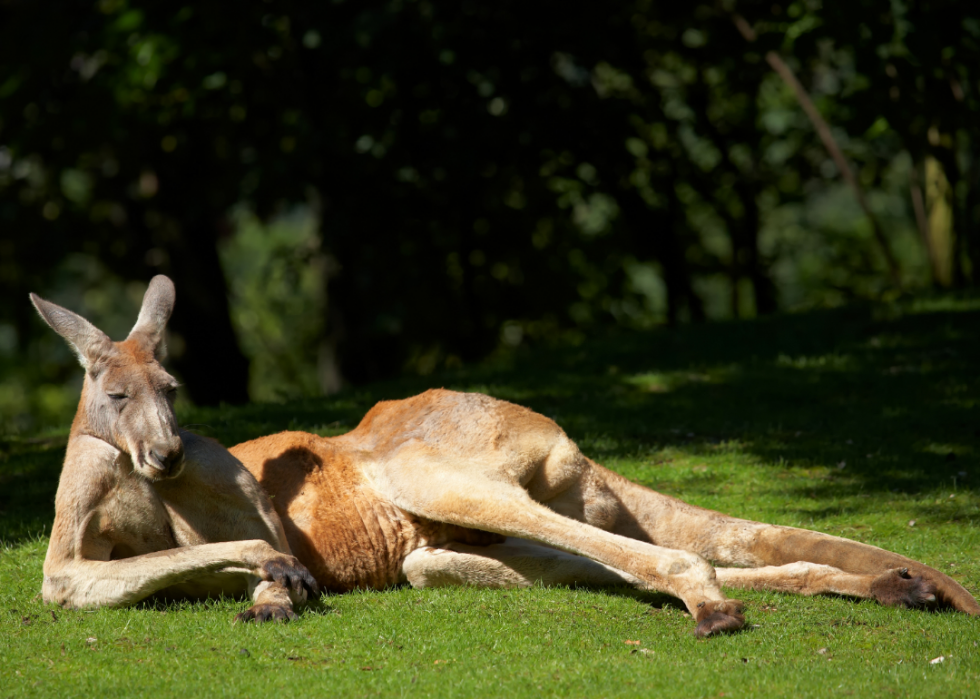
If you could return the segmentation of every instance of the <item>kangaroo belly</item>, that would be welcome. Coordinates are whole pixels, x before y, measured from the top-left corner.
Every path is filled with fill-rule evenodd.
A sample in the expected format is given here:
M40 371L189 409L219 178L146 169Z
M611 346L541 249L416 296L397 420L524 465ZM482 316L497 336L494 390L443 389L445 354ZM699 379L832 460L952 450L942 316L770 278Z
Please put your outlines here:
M282 520L292 551L308 568L324 589L339 592L360 588L379 589L399 583L402 563L407 554L416 547L419 536L415 522L395 507L378 499L364 483L339 479L334 471L313 471L294 495L287 498L276 494L273 501Z
M292 552L310 571L324 589L340 593L354 589L379 589L403 582L402 564L407 554L422 545L439 545L455 540L473 543L491 543L500 537L414 517L378 496L357 465L357 454L334 441L301 432L285 432L235 446L231 451L253 474L269 496L282 522Z

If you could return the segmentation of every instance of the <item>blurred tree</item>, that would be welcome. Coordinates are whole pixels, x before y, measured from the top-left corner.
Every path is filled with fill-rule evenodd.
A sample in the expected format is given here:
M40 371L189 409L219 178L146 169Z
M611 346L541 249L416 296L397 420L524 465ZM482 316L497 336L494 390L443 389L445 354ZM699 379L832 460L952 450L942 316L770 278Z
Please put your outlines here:
M933 282L980 285L980 178L978 118L980 103L976 71L980 61L980 7L951 0L913 0L891 3L887 8L872 0L858 0L848 3L795 3L789 6L789 28L769 25L765 29L778 31L795 54L809 60L811 67L836 73L838 85L828 106L851 133L869 135L868 141L889 142L889 150L904 149L911 157L915 170L924 169L926 160L933 159L941 169L941 177L949 182L953 221L948 244L932 239L931 244L948 250L931 251L934 256L950 258L950 276L933 266ZM874 185L881 171L876 168L867 177ZM921 175L910 181L912 188L921 188Z
M246 401L247 364L235 341L228 315L226 286L215 246L227 210L239 199L239 180L208 141L226 124L225 108L210 96L223 55L209 55L203 44L220 28L220 22L193 24L188 8L162 19L119 2L9 3L3 23L1 91L4 95L3 143L14 161L4 182L3 227L17 233L9 237L9 265L3 269L3 285L25 299L28 288L45 289L44 276L66 253L83 252L97 257L108 269L127 279L146 279L158 271L172 276L179 290L179 305L170 327L177 337L174 361L197 402ZM30 307L24 302L15 310L20 337L29 337L26 320ZM229 56L238 47L228 41Z
M318 346L320 391L409 369L420 372L485 355L494 348L609 323L638 324L773 312L792 288L792 302L887 291L890 247L913 289L922 249L888 222L911 221L917 186L922 223L948 199L951 208L950 283L978 282L980 207L976 195L977 19L961 2L912 0L906 3L730 0L681 6L634 0L577 8L546 0L530 14L524 4L398 0L324 3L278 0L227 5L123 0L6 1L0 7L0 286L15 299L49 288L61 262L73 254L90 256L123 280L144 280L158 271L173 276L180 294L173 322L175 363L198 403L246 400L249 368L230 323L225 272L232 262L257 280L279 280L274 260L265 271L216 249L234 232L229 212L242 206L263 220L301 204L316 210L322 249L295 287L315 296L305 310L325 319L294 319L321 333L319 344L304 335L296 347ZM871 228L844 217L833 188L840 175L794 95L765 61L767 51L779 55L824 116L876 214L884 216L876 249ZM25 302L0 308L23 348L38 329ZM235 303L260 304L260 287L239 285ZM949 184L922 191L927 161ZM875 197L896 178L904 178L899 199ZM731 20L737 11L757 39L748 43ZM941 236L919 224L933 259ZM265 308L302 309L303 305L271 300ZM306 372L289 370L294 381L313 381Z

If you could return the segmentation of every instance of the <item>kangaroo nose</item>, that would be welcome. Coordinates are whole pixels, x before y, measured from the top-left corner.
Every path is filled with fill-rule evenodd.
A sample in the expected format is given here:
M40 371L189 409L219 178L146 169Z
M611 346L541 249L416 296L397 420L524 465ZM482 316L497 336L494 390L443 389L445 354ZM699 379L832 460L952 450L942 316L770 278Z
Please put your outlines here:
M184 455L182 443L176 449L168 452L164 452L153 449L153 455L163 467L165 473L169 475L179 466L183 459Z

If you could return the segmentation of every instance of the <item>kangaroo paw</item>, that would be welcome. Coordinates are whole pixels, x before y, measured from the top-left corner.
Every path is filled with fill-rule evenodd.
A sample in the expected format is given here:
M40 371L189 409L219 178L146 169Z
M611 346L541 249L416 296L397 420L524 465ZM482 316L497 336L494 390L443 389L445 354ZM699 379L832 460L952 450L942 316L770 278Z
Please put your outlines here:
M933 604L937 601L937 591L934 585L920 576L910 576L907 568L891 570L879 576L872 582L871 589L872 595L880 604L890 606L915 607L921 607Z
M282 555L281 557L265 562L262 568L263 579L276 582L291 590L303 599L316 596L319 592L318 584L305 566L292 556Z
M744 627L745 621L742 611L744 604L738 600L724 600L722 601L707 601L698 606L696 618L698 623L694 634L699 638L736 631Z
M260 623L272 620L286 622L297 618L296 613L290 608L282 605L274 604L257 604L242 612L235 617L234 622L247 622L254 619L256 623Z

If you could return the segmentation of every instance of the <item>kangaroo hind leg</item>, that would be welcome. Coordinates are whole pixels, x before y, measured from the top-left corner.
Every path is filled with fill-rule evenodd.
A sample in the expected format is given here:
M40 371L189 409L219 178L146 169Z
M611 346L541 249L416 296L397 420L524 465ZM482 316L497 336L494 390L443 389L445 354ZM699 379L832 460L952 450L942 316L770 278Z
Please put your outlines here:
M679 597L698 622L696 633L703 636L739 629L744 625L741 602L725 598L709 562L693 553L669 549L623 537L566 517L532 499L519 483L509 482L499 475L508 473L507 467L487 469L460 469L449 463L442 463L437 455L421 450L414 453L406 451L401 459L390 461L381 483L396 506L420 517L534 541L588 558L637 578L644 589L656 590ZM418 478L419 473L430 475L442 474L437 488L429 478Z

